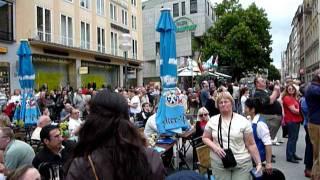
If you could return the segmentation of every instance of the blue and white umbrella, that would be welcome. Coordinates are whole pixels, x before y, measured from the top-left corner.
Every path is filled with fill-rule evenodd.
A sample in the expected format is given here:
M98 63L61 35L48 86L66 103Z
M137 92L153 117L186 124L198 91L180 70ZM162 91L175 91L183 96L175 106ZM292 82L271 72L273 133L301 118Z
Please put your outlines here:
M20 104L16 109L14 117L14 120L18 121L20 120L24 121L25 126L34 125L36 124L40 115L40 112L35 99L34 94L34 89L35 74L32 62L31 57L32 54L27 40L21 40L20 45L18 49L17 54L19 57L19 67L18 74L19 82L22 90L21 97L22 99Z
M177 80L177 70L176 47L176 28L170 13L170 9L161 9L161 15L157 25L156 29L160 34L160 75L162 88L163 90L161 96L157 113L156 118L157 129L160 134L169 134L179 132L183 129L187 129L188 125L186 122L182 100L177 94L177 86L176 88Z

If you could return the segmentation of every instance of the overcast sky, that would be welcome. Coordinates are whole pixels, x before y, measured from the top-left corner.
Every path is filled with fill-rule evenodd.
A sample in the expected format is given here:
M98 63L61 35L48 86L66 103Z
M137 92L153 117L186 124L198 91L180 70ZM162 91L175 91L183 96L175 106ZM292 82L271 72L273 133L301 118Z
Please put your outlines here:
M239 1L243 6L245 8L253 2L255 2L258 7L264 8L267 14L268 14L268 18L271 23L271 31L273 43L272 46L273 51L271 56L274 60L273 64L278 68L281 68L281 54L286 48L291 30L291 23L297 9L300 4L302 4L303 0L241 0ZM210 0L213 2L220 2L223 0ZM141 1L147 1L143 0Z

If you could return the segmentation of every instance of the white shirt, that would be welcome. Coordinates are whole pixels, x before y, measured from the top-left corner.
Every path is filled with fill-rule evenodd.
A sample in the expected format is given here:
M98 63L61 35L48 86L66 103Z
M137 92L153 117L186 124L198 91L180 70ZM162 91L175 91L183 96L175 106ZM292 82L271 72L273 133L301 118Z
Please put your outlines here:
M21 96L19 95L13 95L12 97L11 95L10 101L9 99L8 104L13 103L20 102L21 98Z
M248 97L244 95L242 96L241 97L241 109L242 107L241 111L242 109L242 114L245 114L245 103L248 98Z
M71 136L75 136L74 135L75 130L79 128L81 125L82 121L79 119L77 119L69 118L68 127L69 132Z
M151 138L152 133L153 134L157 134L158 133L156 123L156 113L152 115L148 118L148 119L145 126L144 133L146 137L147 138Z
M40 133L42 129L41 127L36 127L34 131L32 133L31 139L34 140L39 140L40 141L41 140L40 135Z
M248 120L244 117L236 113L233 113L233 118L231 123L230 134L230 148L233 152L234 155L237 162L240 166L245 163L251 160L251 156L250 155L247 148L245 147L244 136L245 134L252 133L252 127L250 121ZM220 114L219 114L210 118L210 119L206 125L205 130L206 131L210 133L211 133L213 139L218 143L218 127ZM222 136L223 148L226 149L228 148L228 137L229 121L228 123L223 120L221 126L222 130ZM212 161L221 165L222 165L222 162L220 158L217 154L212 151L210 151L210 156Z
M132 97L130 103L133 104L137 104L137 107L136 108L130 107L130 112L136 114L141 112L141 105L139 96L136 95Z
M238 99L240 95L240 91L239 86L233 86L233 91L232 95L234 99Z
M260 117L260 114L256 114L252 121L252 123L257 124L257 135L259 139L261 139L265 146L266 145L271 145L272 143L270 135L269 129L266 123L260 121L259 123L258 121Z

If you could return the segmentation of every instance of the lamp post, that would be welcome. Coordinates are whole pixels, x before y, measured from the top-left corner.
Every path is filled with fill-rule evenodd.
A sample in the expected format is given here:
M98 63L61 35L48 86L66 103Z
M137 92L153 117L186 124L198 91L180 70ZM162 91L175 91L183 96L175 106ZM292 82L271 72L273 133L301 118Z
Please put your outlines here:
M125 62L125 86L127 90L128 86L128 67L127 67L128 65L127 60L128 52L131 48L132 47L131 42L131 35L127 33L123 33L120 37L120 44L119 48L124 52Z

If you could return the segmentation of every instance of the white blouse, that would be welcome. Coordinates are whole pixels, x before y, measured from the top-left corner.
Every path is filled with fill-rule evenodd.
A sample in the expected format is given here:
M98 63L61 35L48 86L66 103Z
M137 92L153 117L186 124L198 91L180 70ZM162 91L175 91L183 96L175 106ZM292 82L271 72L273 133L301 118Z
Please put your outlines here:
M234 155L238 165L240 165L247 162L251 160L251 157L245 145L244 138L244 134L247 133L251 133L253 132L251 124L251 122L244 117L234 112L233 117L231 124L230 133L230 148L232 151ZM213 139L218 143L218 126L220 114L219 114L210 118L210 119L206 125L205 130L206 131L210 133L211 133ZM229 122L224 122L222 119L222 126L221 124L222 132L222 136L223 148L226 149L228 148L228 138ZM210 156L214 163L222 164L222 162L220 158L217 154L212 151L211 150L210 155Z

